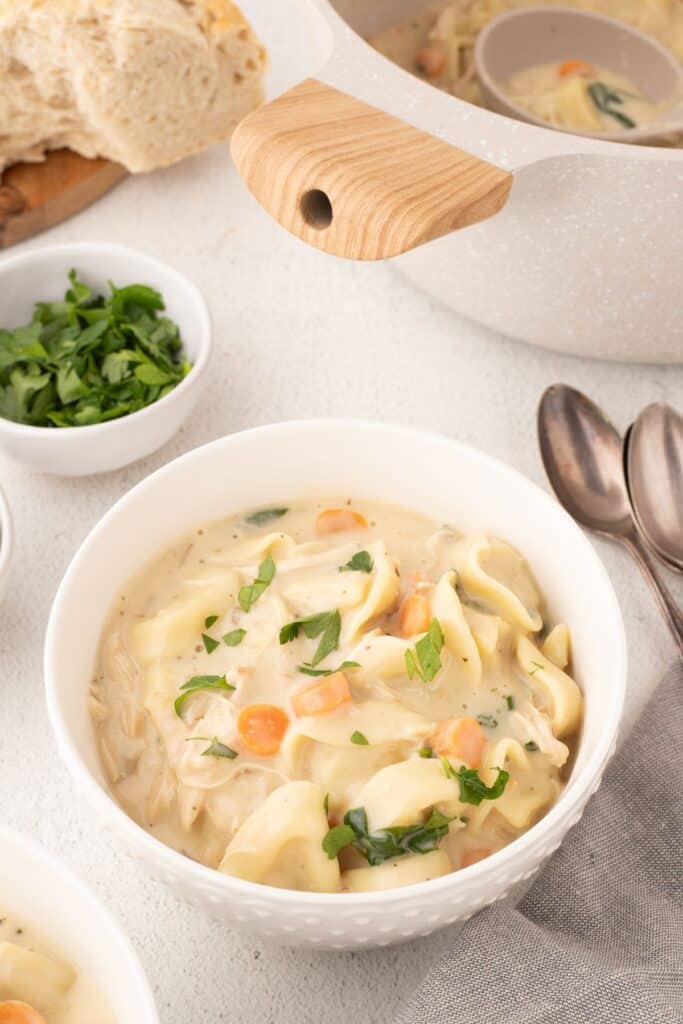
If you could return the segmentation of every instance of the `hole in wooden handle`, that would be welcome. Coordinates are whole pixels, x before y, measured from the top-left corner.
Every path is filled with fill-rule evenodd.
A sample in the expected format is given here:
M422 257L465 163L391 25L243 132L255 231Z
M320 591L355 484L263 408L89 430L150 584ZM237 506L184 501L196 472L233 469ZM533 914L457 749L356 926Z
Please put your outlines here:
M332 204L328 195L322 189L310 189L301 196L300 203L300 208L303 219L311 227L322 230L329 227L332 223L334 214Z

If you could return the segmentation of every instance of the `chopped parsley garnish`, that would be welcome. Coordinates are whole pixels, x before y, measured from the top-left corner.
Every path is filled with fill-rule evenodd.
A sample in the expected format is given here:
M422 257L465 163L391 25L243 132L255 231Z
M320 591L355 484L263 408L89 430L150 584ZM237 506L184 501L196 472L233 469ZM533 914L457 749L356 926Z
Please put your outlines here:
M313 669L338 647L339 638L341 630L341 617L338 610L334 610L317 614L309 617L292 621L281 628L279 636L280 645L291 643L298 635L301 629L310 640L320 637L320 642L310 663L305 663L302 669Z
M218 615L209 615L205 620L204 625L205 629L210 629L218 620Z
M524 745L525 749L530 752L535 752L540 749L537 743L532 740L528 740Z
M213 737L210 741L210 745L205 750L201 752L201 756L211 756L232 759L238 757L238 752L219 741L217 737ZM189 737L187 742L202 740L206 742L210 739L207 737Z
M428 746L423 746L418 752L418 756L422 758L433 758L436 756L432 748Z
M234 647L239 646L246 635L246 629L238 628L223 635L222 640L228 647Z
M478 806L484 800L496 800L503 794L509 779L509 772L499 768L494 769L499 773L492 787L487 786L480 777L476 769L467 768L463 766L456 770L446 756L440 760L446 777L459 781L459 798L461 802Z
M323 809L326 817L329 817L329 791L325 795L323 803Z
M212 653L219 645L219 641L211 637L208 634L204 633L202 635L202 639L205 649L207 653Z
M284 516L290 510L285 507L276 507L257 511L245 517L245 522L251 525L257 526L261 526Z
M258 574L252 584L248 584L241 587L238 593L238 601L241 607L244 612L249 612L251 608L262 595L275 577L276 569L274 561L270 553L261 563L258 570Z
M117 289L111 282L108 297L94 293L72 270L69 274L70 285L62 301L36 302L31 323L12 330L0 330L0 417L32 426L67 428L100 423L134 413L165 396L182 381L192 367L182 356L179 328L172 320L158 314L166 308L159 292L140 283Z
M534 668L528 674L532 676L536 674L540 670L544 670L546 666L543 664L532 660L530 663Z
M351 736L351 743L358 745L369 745L369 741L364 734L357 730L355 730Z
M370 573L373 571L374 566L372 558L367 550L362 550L354 555L346 564L339 567L339 572L356 571Z
M486 714L481 714L477 716L477 722L481 725L490 728L495 728L498 726L498 722L492 715Z
M391 827L369 832L365 808L356 808L346 813L343 824L333 827L325 836L322 843L323 849L330 859L334 859L345 847L352 845L367 861L370 866L377 866L388 860L411 853L424 854L437 849L441 841L447 834L451 819L434 810L423 824Z
M177 697L174 704L176 714L180 717L184 704L189 697L198 692L203 691L220 691L233 692L236 688L227 682L225 675L220 676L214 675L205 675L193 677L180 687L181 695Z
M298 671L305 675L315 677L326 677L347 669L361 668L360 663L353 661L344 661L336 669L315 669L310 664L306 663L298 666Z
M506 703L509 710L513 710L515 707L515 701L513 695L507 695L505 698Z
M439 621L435 617L431 622L427 633L415 644L415 652L406 649L405 656L405 662L408 675L411 680L417 675L424 682L431 682L435 677L442 666L440 656L444 641L443 634Z

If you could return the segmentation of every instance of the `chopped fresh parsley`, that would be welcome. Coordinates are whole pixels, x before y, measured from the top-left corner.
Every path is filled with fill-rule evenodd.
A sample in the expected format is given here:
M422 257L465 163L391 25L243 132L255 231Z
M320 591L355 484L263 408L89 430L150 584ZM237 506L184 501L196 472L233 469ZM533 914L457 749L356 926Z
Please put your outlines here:
M369 745L369 741L364 734L357 730L355 730L351 736L351 743L358 745Z
M370 573L373 571L374 566L372 558L367 550L363 550L353 555L353 556L347 563L339 567L339 572L356 571Z
M204 625L205 629L210 629L218 620L218 615L209 615L205 620Z
M506 695L505 699L507 706L508 710L513 710L515 707L515 701L513 695Z
M494 769L499 773L492 787L487 786L480 777L476 769L467 768L463 766L456 770L447 757L442 757L441 761L445 776L459 782L459 798L461 802L478 806L484 800L496 800L503 794L509 779L509 772L499 768Z
M525 749L530 752L535 752L540 749L537 743L532 740L528 740L524 745Z
M281 628L279 636L280 645L291 643L298 635L301 629L310 640L320 637L320 642L310 663L306 663L300 668L307 669L312 670L333 651L337 649L341 630L341 617L338 610L334 610L317 614L309 617L292 621Z
M329 817L329 791L325 795L323 803L323 809L326 817Z
M69 273L70 285L62 301L36 302L31 323L12 330L0 330L0 417L33 426L65 428L92 425L131 414L161 399L180 383L192 367L183 357L179 328L172 320L158 314L166 308L159 292L140 283L117 289L111 282L109 296L96 294L78 278L75 269Z
M211 637L207 633L202 633L202 639L205 649L207 653L212 653L219 645L219 641Z
M258 570L258 574L253 583L242 586L238 593L238 601L241 607L244 612L249 612L251 608L262 595L275 577L276 569L274 561L270 553L261 563Z
M485 714L481 714L477 716L477 722L481 725L490 728L496 728L498 725L498 721L491 715Z
M234 647L239 646L246 635L246 629L238 628L223 635L222 640L228 647Z
M202 676L194 676L180 687L181 693L175 700L174 707L176 714L182 718L182 709L187 699L194 694L201 691L220 691L233 692L235 687L227 682L225 675L220 676L214 675L206 675Z
M418 756L422 758L433 758L436 756L432 748L428 746L425 746L418 751Z
M371 866L377 866L388 860L411 853L424 854L437 849L441 841L447 834L451 819L434 810L424 823L408 826L397 826L369 832L365 808L356 808L346 813L343 824L333 827L325 836L322 843L323 849L330 859L334 859L345 847L352 845L367 861Z
M529 662L534 668L528 674L532 676L536 674L540 670L544 670L546 666L543 664L533 660Z
M361 668L360 663L353 661L344 661L336 669L316 669L306 663L298 666L298 671L305 675L313 677L326 677L347 669Z
M442 666L440 656L444 641L443 634L439 621L433 618L427 633L415 644L415 652L406 649L405 660L407 672L411 680L416 675L424 682L431 682L435 677Z
M245 522L251 525L257 526L261 526L284 516L290 510L285 507L275 507L257 511L245 517Z
M211 756L232 759L238 757L238 752L219 741L217 737L212 737L210 744L205 750L201 752L201 756ZM204 742L208 741L209 737L189 737L187 742L194 741L203 740Z

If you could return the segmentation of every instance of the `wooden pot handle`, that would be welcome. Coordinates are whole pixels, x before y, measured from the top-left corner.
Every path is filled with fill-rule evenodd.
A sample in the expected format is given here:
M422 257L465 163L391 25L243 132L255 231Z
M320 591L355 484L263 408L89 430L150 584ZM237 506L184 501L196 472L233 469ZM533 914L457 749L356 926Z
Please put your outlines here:
M359 260L390 258L451 232L490 217L502 208L511 189L512 175L321 82L310 78L244 119L233 135L231 151L239 172L254 196L281 225L308 243L328 253Z

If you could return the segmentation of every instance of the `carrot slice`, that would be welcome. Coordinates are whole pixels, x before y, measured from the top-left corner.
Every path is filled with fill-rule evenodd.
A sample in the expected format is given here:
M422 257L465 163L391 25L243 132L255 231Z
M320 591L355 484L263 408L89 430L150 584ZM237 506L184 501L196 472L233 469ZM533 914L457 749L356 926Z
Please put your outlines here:
M447 719L440 723L432 737L432 747L439 756L453 756L476 768L480 765L482 753L486 743L483 732L479 724L473 717Z
M435 78L439 76L444 69L446 62L446 54L442 47L433 45L435 46L424 46L418 50L415 58L415 62L419 70L423 71L428 78Z
M479 862L491 855L491 850L485 849L473 850L466 851L462 860L461 867L465 868Z
M244 708L239 715L237 726L241 739L247 749L256 754L263 756L273 755L279 751L280 746L289 724L289 719L286 713L279 707L268 704L254 704Z
M29 1005L23 1002L17 1001L0 1002L0 1024L46 1024L45 1018Z
M366 518L361 514L347 507L347 508L326 509L318 515L316 523L316 532L322 536L360 528L366 529L368 525Z
M411 637L419 633L426 632L429 628L431 620L431 609L428 599L422 595L412 594L404 600L399 613L399 627L404 637Z
M293 695L292 704L295 714L299 717L313 716L328 713L334 710L351 699L351 695L346 677L343 672L337 672L322 679L317 683Z
M559 65L558 70L559 77L566 77L572 74L579 74L583 76L589 76L593 74L595 70L592 65L580 59L570 59Z

